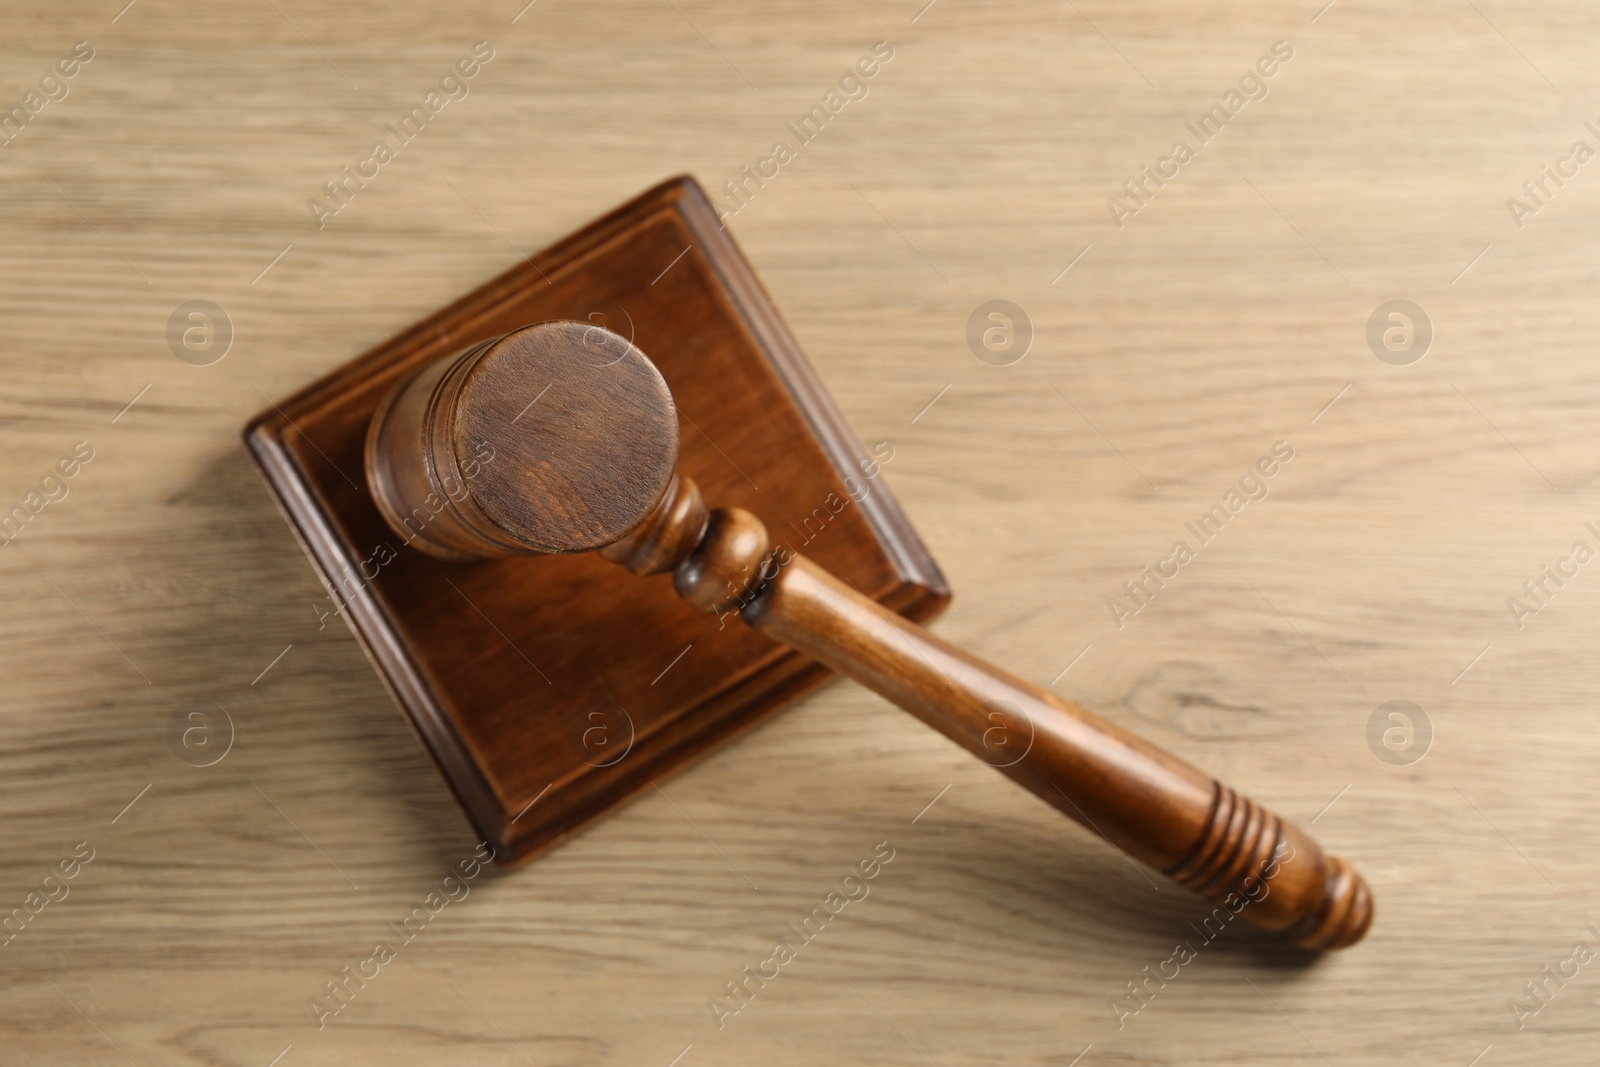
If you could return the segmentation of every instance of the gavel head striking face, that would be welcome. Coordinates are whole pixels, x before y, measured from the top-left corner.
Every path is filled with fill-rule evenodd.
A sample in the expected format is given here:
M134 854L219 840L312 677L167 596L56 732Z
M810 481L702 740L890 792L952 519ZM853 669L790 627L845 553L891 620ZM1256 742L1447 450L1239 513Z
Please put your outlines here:
M448 561L592 550L638 574L671 571L679 596L702 611L738 614L749 626L867 685L992 764L986 744L996 707L1016 708L1032 741L1024 757L998 768L1091 831L1215 903L1219 925L1236 915L1306 948L1338 948L1360 940L1374 913L1369 888L1346 862L1325 854L1308 835L1186 763L1092 713L963 652L858 593L804 557L771 548L760 519L742 509L707 510L692 479L677 474L677 409L661 375L641 351L620 336L584 322L545 322L476 345L403 379L375 411L366 440L365 465L374 499L388 523L414 547Z
M627 340L601 327L575 322L550 322L526 327L474 346L453 359L441 360L402 382L377 409L369 430L365 461L373 496L388 523L418 549L446 559L589 551L615 543L649 516L672 482L678 454L678 417L670 392L656 367Z

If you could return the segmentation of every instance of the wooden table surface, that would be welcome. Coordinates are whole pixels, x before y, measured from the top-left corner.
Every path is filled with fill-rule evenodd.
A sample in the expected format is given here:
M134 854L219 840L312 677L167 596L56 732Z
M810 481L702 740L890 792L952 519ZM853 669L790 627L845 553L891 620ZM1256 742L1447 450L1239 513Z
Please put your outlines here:
M20 1064L1073 1064L1572 1064L1592 1062L1600 987L1600 855L1593 846L1600 589L1600 368L1595 361L1600 92L1592 5L1494 0L1139 3L808 2L497 0L397 5L93 0L6 7L0 108L23 107L0 148L1 506L11 516L0 621L0 914L15 915L0 955L0 1060ZM1200 942L1201 901L1154 880L982 764L854 684L837 682L528 867L482 873L362 985L344 976L475 852L471 830L314 578L237 440L247 417L663 177L688 170L714 191L770 158L779 138L795 150L729 223L862 438L894 446L887 477L956 590L938 632L1159 742L1304 825L1371 879L1378 920L1360 947L1313 961L1240 929ZM722 1025L709 1005L883 841L894 854L870 888ZM492 54L335 214L307 207L440 83L480 40ZM1280 441L1294 454L1207 544L1186 530ZM977 358L968 319L996 298L1022 309L1032 347ZM833 100L843 108L806 144L790 131L878 41L893 57ZM1182 539L1195 555L1136 615L1107 607ZM215 335L180 336L193 300L214 302ZM336 1016L312 1008L334 980L352 991ZM1227 126L1203 139L1190 127L1216 105ZM1379 308L1410 300L1412 332Z

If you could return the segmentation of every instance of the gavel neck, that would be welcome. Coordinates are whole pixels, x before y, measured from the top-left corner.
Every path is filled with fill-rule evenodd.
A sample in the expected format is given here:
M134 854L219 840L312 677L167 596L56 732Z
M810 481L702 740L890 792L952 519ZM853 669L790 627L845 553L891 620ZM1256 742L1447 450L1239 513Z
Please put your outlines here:
M601 556L639 575L672 571L677 592L688 603L702 611L720 614L747 604L776 568L769 560L770 539L762 520L742 508L707 510L695 480L677 473L657 506L642 523L622 539L600 550Z
M599 550L598 554L636 574L645 575L674 570L694 552L707 532L709 514L697 485L693 479L679 473L674 475L666 491L648 516L623 538Z

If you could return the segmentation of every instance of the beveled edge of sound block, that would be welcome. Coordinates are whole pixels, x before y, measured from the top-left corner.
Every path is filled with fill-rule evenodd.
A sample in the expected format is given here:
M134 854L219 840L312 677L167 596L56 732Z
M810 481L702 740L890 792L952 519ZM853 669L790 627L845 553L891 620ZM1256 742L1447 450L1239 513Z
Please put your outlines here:
M397 376L491 335L482 324L530 286L642 228L664 211L675 212L766 365L779 381L841 486L871 460L828 393L749 265L692 177L681 175L656 186L256 416L244 429L244 440L276 503L325 584L332 588L367 556L346 528L350 508L375 508L364 488L357 497L325 472L313 473L303 441L332 468L339 469L298 424L322 418L369 416ZM702 694L689 710L658 731L654 750L625 768L577 766L556 796L523 806L499 795L428 678L429 649L408 646L391 607L365 582L348 594L345 619L480 835L494 845L501 862L523 861L710 751L832 677L832 672L795 652L782 650L769 666ZM895 580L873 596L884 606L920 622L939 614L951 598L945 580L892 495L882 484L855 504L876 542L872 549Z

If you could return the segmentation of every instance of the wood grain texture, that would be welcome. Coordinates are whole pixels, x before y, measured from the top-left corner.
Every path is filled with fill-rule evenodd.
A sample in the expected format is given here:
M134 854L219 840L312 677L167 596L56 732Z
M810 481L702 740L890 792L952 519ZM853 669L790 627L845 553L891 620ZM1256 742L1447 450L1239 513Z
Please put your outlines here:
M1506 1002L1588 942L1600 869L1586 831L1595 805L1598 578L1544 579L1600 521L1594 163L1547 192L1519 230L1505 202L1585 139L1599 100L1589 5L1298 3L857 4L577 3L412 5L138 3L10 5L0 40L7 108L85 39L96 54L0 153L0 313L6 328L1 504L22 506L81 440L93 453L3 548L0 905L15 909L85 840L96 857L0 951L0 1024L10 1062L202 1065L313 1064L670 1064L840 1062L1014 1064L1093 1064L1461 1064L1582 1063L1591 1056L1600 975L1585 965L1518 1025ZM1116 854L875 696L838 683L524 870L478 876L321 1031L307 1004L474 854L467 825L348 633L317 616L323 595L236 442L241 421L662 177L690 170L714 191L752 167L882 39L895 55L728 223L863 440L892 442L889 481L958 594L939 634L1145 734L1310 830L1372 879L1381 917L1360 947L1308 967L1236 927L1204 946L1119 1029L1114 1004L1170 958L1204 913L1186 893L1153 889ZM1106 205L1281 40L1296 52L1228 125L1118 230ZM495 57L320 230L306 205L482 41ZM1281 440L1295 457L1120 630L1106 608ZM719 1030L707 1006L886 840L897 851L869 886ZM227 358L200 368L173 358L165 331L175 308L199 298L224 307L235 332ZM1395 367L1368 349L1367 320L1389 299L1416 301L1435 327L1426 358ZM998 368L968 349L968 317L997 297L1023 307L1035 334L1026 358ZM1375 710L1411 700L1431 721L1431 750L1409 767L1380 761L1367 739ZM236 726L232 748L213 767L186 766L168 745L174 719L222 706Z

